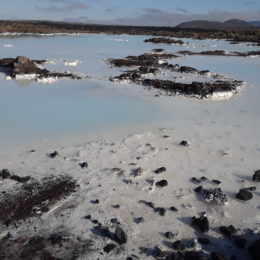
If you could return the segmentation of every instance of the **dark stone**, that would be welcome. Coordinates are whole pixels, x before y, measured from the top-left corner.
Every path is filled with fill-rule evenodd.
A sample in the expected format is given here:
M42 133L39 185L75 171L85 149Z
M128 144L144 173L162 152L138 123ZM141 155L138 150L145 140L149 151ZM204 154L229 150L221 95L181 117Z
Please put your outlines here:
M158 208L154 208L154 212L158 213L160 216L165 216L166 210L165 208L161 207L156 207Z
M170 206L170 211L177 212L178 210L176 207L172 206L171 208Z
M9 179L22 183L25 183L29 181L30 180L30 176L21 177L17 175L11 175Z
M194 177L192 177L191 180L191 182L196 183L196 184L201 183L201 180L198 179Z
M108 253L112 251L112 250L116 248L116 245L114 244L108 244L104 247L103 248L104 252Z
M245 201L251 200L253 198L253 194L249 191L246 189L240 189L238 194L236 196L237 199Z
M54 152L49 154L50 159L51 158L55 158L58 154L57 150L56 152L55 150Z
M110 206L116 209L120 208L120 205L118 204Z
M198 237L198 242L201 244L206 244L204 245L209 244L210 244L210 240L208 238L204 238L200 237L199 239Z
M117 218L114 218L110 219L110 221L111 223L119 225L120 223L118 219Z
M181 251L185 249L185 247L181 240L177 240L179 241L175 241L172 245L172 248L177 251Z
M222 234L226 236L231 237L236 231L236 230L233 225L229 225L231 226L221 226L219 229Z
M99 204L99 200L97 199L95 200L94 200L89 201L93 204Z
M132 174L134 177L141 176L141 175L143 172L143 168L139 167L135 169L132 171Z
M209 231L209 225L208 218L206 216L202 216L198 218L194 217L192 217L192 225L199 228L202 233L205 233Z
M199 179L202 181L204 181L209 180L204 176L203 176Z
M188 146L188 141L183 140L183 141L180 142L180 145L183 146Z
M171 232L169 231L164 234L167 239L173 239L174 238L174 234Z
M144 218L142 217L137 217L139 218L134 218L134 222L137 224L144 223Z
M161 167L159 168L154 171L156 174L160 174L166 171L166 168L165 167Z
M160 37L154 37L156 38L145 39L144 41L145 43L150 42L156 44L171 44L178 45L182 45L185 43L181 40L176 40L172 38Z
M212 260L227 260L227 257L224 255L220 253L216 252L212 252L211 257Z
M242 236L237 236L234 241L236 246L241 249L244 249L246 245L247 241L246 238L245 238Z
M256 170L252 178L253 181L260 182L260 170Z
M119 244L123 244L127 243L127 235L123 229L119 227L118 226L115 230L115 235L114 233L115 239Z
M212 180L212 182L218 185L221 184L221 181L217 180Z
M203 187L201 186L199 186L193 190L197 193L201 193L203 189Z
M4 180L5 179L11 176L11 172L7 169L2 169L0 172L0 178L1 176Z
M168 184L167 180L162 180L155 183L156 186L161 188L167 186Z
M87 168L88 167L88 163L86 162L82 162L84 163L79 163L79 165L83 170L83 168Z
M259 260L260 252L260 239L259 239L257 240L256 240L253 242L251 244L248 248L248 251L251 256L253 260Z

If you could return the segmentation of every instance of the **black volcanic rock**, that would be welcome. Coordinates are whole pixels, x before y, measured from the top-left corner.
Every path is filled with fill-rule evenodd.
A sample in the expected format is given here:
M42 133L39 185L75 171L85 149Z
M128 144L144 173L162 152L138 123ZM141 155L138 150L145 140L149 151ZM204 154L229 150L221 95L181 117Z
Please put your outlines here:
M119 227L118 226L115 230L115 235L114 233L115 241L116 241L120 244L124 244L127 243L127 235L123 229Z
M183 244L181 240L177 240L179 241L175 241L172 245L172 248L177 251L181 251L185 249L185 245Z
M161 167L159 168L154 171L156 174L160 174L166 171L166 168L165 167Z
M260 170L256 170L252 178L253 181L260 182Z
M2 177L4 179L9 178L11 175L11 173L9 169L2 169L0 172L0 177Z
M169 44L182 45L185 43L181 40L177 40L170 38L161 37L158 37L154 38L146 39L143 41L147 43L148 42L149 42L157 44Z
M222 234L226 236L231 237L236 231L236 230L233 225L229 225L231 226L221 226L219 229Z
M238 194L236 196L237 199L245 201L251 200L253 197L252 191L251 193L248 189L240 189Z
M199 228L202 233L205 233L209 231L209 222L207 217L206 216L202 216L198 218L194 217L192 217L192 225Z
M163 180L159 181L155 183L156 187L162 188L168 185L168 181L166 180Z

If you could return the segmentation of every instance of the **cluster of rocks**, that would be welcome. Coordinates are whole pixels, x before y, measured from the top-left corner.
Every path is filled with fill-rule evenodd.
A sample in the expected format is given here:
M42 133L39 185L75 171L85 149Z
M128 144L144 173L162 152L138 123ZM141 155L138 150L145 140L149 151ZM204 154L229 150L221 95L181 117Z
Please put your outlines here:
M8 179L13 180L20 183L24 183L28 182L31 178L30 176L21 177L17 175L12 173L9 169L2 169L0 172L0 176L4 181L4 179Z
M256 56L260 56L260 51L256 51L242 52L232 52L221 50L215 50L213 51L204 51L200 52L184 51L179 51L178 54L184 55L188 55L188 56L192 55L196 55L213 56L228 56L245 57Z
M0 59L0 68L4 68L3 72L8 76L12 78L19 78L19 75L35 75L35 78L39 79L48 78L63 78L78 79L82 79L82 77L71 73L63 72L65 73L53 72L48 71L50 70L39 68L38 66L39 64L43 64L47 61L45 60L32 60L26 57L22 56L19 56L15 58L8 58Z
M198 82L194 81L190 83L183 83L170 80L156 79L151 79L147 78L147 75L155 75L160 72L160 69L168 70L172 72L185 73L191 73L201 75L207 75L211 73L207 70L200 71L192 67L169 64L166 60L175 58L176 54L166 53L162 50L158 50L162 53L147 53L137 56L131 56L121 59L109 59L108 62L115 67L139 67L131 71L127 71L118 76L112 77L110 79L111 81L120 82L125 82L137 84L157 89L168 95L183 95L192 97L205 98L211 96L215 93L227 93L225 92L235 93L238 87L242 85L243 81L233 80L218 80L207 82ZM216 74L211 76L213 78L221 76Z
M59 200L69 195L75 191L77 185L75 181L71 177L64 175L66 176L57 176L59 177L52 176L45 178L40 181L34 180L28 183L24 183L20 188L18 188L14 191L6 191L0 195L0 206L1 210L0 215L0 223L7 225L14 224L21 220L24 220L29 217L36 216L49 211L49 207L54 204ZM6 170L4 170L4 173L6 177ZM3 177L3 169L2 171L2 175Z
M181 40L176 40L172 38L160 37L154 37L156 38L152 38L146 39L144 41L145 43L150 42L156 44L162 44L177 45L182 45L185 43Z

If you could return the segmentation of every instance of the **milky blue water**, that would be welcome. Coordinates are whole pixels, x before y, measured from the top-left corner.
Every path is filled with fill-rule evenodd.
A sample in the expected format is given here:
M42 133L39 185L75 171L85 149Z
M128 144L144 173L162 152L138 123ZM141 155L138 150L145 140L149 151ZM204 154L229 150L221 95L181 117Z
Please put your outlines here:
M233 51L246 51L257 50L257 48L244 45L231 45L227 42L221 41L203 41L183 39L190 42L190 46L177 46L157 45L142 42L147 37L139 36L128 36L94 35L68 36L50 36L42 37L36 36L16 37L0 36L0 58L22 55L34 59L47 59L56 60L55 64L45 65L49 70L78 72L92 76L92 78L80 81L66 80L60 80L52 84L41 84L25 81L8 81L4 79L4 75L0 75L0 147L10 146L14 147L18 144L34 142L45 138L49 139L69 135L81 135L119 128L123 126L133 132L141 126L157 127L172 126L188 132L187 129L196 125L204 132L204 128L215 130L217 124L219 128L228 125L240 130L250 128L254 138L259 138L258 130L260 129L260 107L258 102L260 95L260 58L255 59L234 57L213 57L191 56L184 59L178 59L172 62L229 75L234 78L247 81L251 86L243 90L241 94L231 100L218 102L205 102L179 97L154 98L154 93L137 86L115 84L107 80L109 76L119 75L121 71L115 68L110 68L104 60L108 58L120 58L130 55L138 55L156 48L163 48L169 51L187 50L196 51L214 50L219 49ZM64 66L64 60L81 60L77 67L73 68ZM114 41L116 37L127 41ZM14 45L10 48L3 45ZM242 130L240 138L244 134Z

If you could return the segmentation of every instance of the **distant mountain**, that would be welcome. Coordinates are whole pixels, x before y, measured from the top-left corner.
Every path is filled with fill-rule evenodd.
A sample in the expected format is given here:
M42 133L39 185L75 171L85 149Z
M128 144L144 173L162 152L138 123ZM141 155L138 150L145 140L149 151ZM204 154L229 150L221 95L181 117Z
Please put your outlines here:
M251 21L249 22L248 23L256 27L260 27L260 21Z
M187 22L182 23L176 26L178 28L200 29L217 29L242 28L248 28L253 27L253 25L245 21L237 19L233 19L223 22L211 21L203 20L199 20Z

